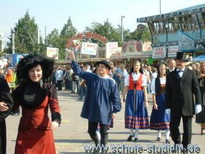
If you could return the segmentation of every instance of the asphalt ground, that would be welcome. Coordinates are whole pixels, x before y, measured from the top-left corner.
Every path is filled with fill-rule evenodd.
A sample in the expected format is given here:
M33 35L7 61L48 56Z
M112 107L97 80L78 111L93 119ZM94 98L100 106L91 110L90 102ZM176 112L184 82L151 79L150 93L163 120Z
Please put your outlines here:
M70 93L67 91L58 91L58 98L60 103L62 118L62 122L60 127L56 130L54 132L56 151L57 154L74 154L87 153L92 153L88 150L93 150L92 148L94 145L89 136L87 132L87 125L88 121L80 117L81 107L82 109L83 102L78 100L78 95ZM156 141L156 131L148 129L140 130L139 133L139 140L137 143L133 142L128 142L126 141L129 135L129 130L124 128L124 111L125 105L123 102L121 112L117 113L117 117L114 121L114 128L109 129L109 140L107 148L107 153L155 153L172 153L171 149L175 146L170 137L171 144L167 145L164 143L165 139L165 135L163 132L162 136L161 141ZM13 154L14 150L17 133L18 123L19 123L20 115L18 116L9 116L6 121L7 123L7 154ZM192 128L193 133L192 138L192 144L189 149L188 153L205 153L205 135L201 135L200 125L195 123L195 117L193 117L193 124ZM152 104L151 99L151 95L149 95L149 100L148 112L150 116L151 114ZM182 121L180 127L182 133Z

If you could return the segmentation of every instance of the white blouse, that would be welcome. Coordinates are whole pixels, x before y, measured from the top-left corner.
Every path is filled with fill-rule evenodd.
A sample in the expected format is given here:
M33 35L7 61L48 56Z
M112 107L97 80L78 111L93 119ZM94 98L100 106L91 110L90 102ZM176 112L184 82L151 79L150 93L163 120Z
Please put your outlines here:
M139 78L141 73L133 73L135 72L132 73L133 81L137 81ZM143 73L142 75L142 86L146 86L147 84L147 78ZM129 75L131 74L127 74L124 81L126 83L123 85L128 86L129 86Z
M155 82L156 78L153 78L152 82L151 83L151 92L152 94L156 94L155 86ZM160 78L160 84L166 84L166 78Z

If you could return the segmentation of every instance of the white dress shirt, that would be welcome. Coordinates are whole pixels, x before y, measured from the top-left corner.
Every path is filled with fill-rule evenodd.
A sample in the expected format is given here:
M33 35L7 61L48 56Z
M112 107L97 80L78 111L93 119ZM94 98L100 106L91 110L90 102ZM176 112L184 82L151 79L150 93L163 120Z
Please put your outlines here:
M178 74L180 77L181 78L182 78L185 68L181 69L177 69Z
M139 78L141 73L133 73L135 72L132 73L133 81L137 81ZM146 86L147 84L147 79L145 75L143 73L142 76L142 86ZM131 74L127 74L124 81L125 81L125 85L124 83L125 86L129 86L129 75Z
M155 83L156 78L153 78L152 82L151 83L151 94L156 94ZM166 78L160 78L160 84L166 84Z

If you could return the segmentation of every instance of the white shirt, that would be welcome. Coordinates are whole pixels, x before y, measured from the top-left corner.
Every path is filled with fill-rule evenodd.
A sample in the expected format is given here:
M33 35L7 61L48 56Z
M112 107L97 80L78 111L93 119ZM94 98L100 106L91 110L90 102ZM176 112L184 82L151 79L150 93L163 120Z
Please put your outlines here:
M57 80L63 80L63 71L61 70L57 70L55 74L56 81Z
M185 68L181 69L182 70L178 69L177 70L178 74L180 77L181 78L182 78Z
M136 73L132 73L133 81L137 81L139 78L141 74L142 73L137 73L136 75ZM142 86L146 86L147 84L147 79L145 75L143 73L142 76ZM127 74L124 81L125 81L125 85L124 83L125 86L129 86L129 75L131 74Z
M174 71L175 69L176 68L172 69L168 68L170 72Z
M151 94L156 94L155 84L156 78L153 78L153 79L151 83ZM160 84L166 84L166 78L160 78Z

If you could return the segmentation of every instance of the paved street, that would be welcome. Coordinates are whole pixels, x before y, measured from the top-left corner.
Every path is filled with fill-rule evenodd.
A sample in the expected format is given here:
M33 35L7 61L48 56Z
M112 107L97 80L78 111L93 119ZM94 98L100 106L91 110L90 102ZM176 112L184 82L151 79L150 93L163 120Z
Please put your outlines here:
M80 117L81 108L83 103L79 101L76 94L70 94L66 91L58 91L58 97L60 104L62 112L62 123L60 128L54 132L55 136L55 142L56 146L57 154L64 154L85 153L84 146L87 145L92 145L92 142L87 132L87 120ZM129 146L133 146L135 143L135 146L142 147L145 149L153 144L157 147L164 145L164 134L162 134L162 142L156 141L156 131L150 130L140 130L139 139L139 143L127 142L126 140L129 135L129 130L124 128L124 103L123 105L123 109L118 115L114 122L114 128L109 130L109 142L108 146L111 147L119 147L123 145L128 147ZM18 124L20 116L9 116L7 119L7 134L8 138L7 145L8 143L7 150L7 154L13 154ZM193 130L192 143L198 145L201 149L201 153L205 152L204 140L205 134L204 136L200 134L200 125L196 124L193 117ZM149 115L150 115L152 104L151 102L148 107L149 111ZM148 153L148 151L144 151L143 153ZM173 142L171 142L171 146L173 146ZM117 152L112 148L113 152ZM128 151L124 151L125 154ZM122 151L121 149L118 153ZM111 149L108 150L111 152ZM151 96L150 99L151 101Z

